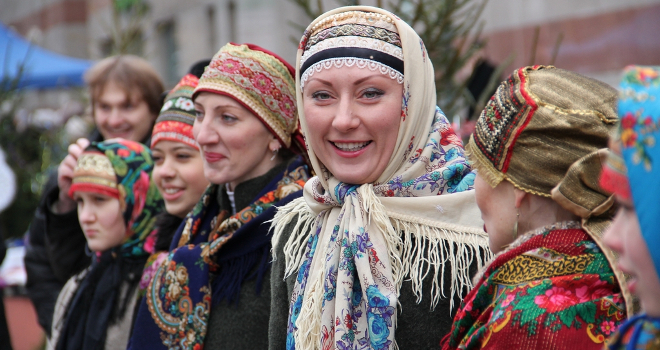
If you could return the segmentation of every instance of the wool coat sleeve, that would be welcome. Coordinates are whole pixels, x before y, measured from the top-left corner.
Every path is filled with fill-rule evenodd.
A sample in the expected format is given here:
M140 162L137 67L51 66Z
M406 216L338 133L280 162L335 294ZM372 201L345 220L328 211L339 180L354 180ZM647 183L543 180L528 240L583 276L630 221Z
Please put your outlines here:
M295 276L289 276L285 281L285 259L283 249L295 226L296 222L295 220L286 226L274 252L274 260L271 267L271 306L269 324L269 350L286 350L287 328L289 309L289 302L292 294L295 281Z

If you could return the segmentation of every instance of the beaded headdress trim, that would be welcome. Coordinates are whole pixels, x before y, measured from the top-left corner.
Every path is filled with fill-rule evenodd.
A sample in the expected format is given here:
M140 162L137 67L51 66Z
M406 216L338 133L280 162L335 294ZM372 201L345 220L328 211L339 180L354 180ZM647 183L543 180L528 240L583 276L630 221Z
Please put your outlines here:
M400 38L391 18L385 15L358 11L351 11L331 16L311 28L312 33L307 40L303 39L301 45L304 49L300 62L300 89L304 89L305 82L315 73L334 67L338 68L346 66L351 67L356 65L360 68L368 68L373 71L377 71L393 79L402 85L404 72L403 55Z

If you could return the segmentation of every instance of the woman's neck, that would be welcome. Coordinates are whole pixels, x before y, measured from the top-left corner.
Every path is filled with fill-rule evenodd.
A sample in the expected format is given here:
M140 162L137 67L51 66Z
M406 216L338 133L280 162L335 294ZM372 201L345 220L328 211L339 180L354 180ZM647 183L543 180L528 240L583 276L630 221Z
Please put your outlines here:
M558 222L571 221L577 221L581 220L578 216L565 209L552 199L534 195L530 195L529 200L524 203L519 210L520 213L518 226L520 234L526 232L542 227L548 226Z

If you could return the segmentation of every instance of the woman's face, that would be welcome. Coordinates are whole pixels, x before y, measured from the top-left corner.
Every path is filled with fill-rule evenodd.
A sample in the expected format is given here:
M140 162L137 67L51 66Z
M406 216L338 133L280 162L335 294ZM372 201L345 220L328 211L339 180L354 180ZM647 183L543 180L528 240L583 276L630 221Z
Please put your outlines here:
M279 148L279 142L257 117L231 97L207 92L201 92L194 101L197 115L193 128L193 133L196 140L200 145L204 160L204 174L209 181L215 184L229 184L234 189L237 184L264 174L278 163L271 160L274 150Z
M204 163L199 150L180 142L162 140L152 147L153 158L155 165L152 174L153 179L164 200L166 209L169 214L182 218L191 211L201 197L209 183L204 174Z
M139 142L143 141L151 130L156 116L152 114L146 102L139 94L129 94L119 86L112 82L108 82L104 87L102 92L94 104L94 117L97 128L105 140L120 137L126 139Z
M87 241L90 250L95 252L104 251L120 245L123 243L126 233L126 228L122 213L118 199L108 196L92 192L78 191L74 193L74 199L77 203L78 219Z
M488 233L489 239L489 246L493 254L502 251L503 247L513 242L515 238L513 234L513 229L517 219L517 209L515 205L516 200L515 196L514 187L507 181L501 181L494 189L477 173L474 185L476 200L478 206L481 212L481 216L484 223L484 230Z
M604 234L603 242L618 254L618 266L632 278L627 283L631 292L639 298L642 308L649 316L660 317L660 280L649 252L649 248L642 236L635 208L630 200L617 198L620 205L619 209L612 223Z
M305 84L303 95L303 106L309 135L305 137L318 158L339 181L352 184L374 183L387 167L396 145L401 115L403 86L380 72L354 67L329 68L314 73Z

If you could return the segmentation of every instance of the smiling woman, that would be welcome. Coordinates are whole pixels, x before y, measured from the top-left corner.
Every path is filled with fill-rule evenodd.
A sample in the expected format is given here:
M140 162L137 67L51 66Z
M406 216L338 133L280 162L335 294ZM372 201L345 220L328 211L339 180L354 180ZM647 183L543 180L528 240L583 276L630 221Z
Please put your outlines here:
M293 68L276 55L254 45L226 44L214 57L206 69L192 95L196 114L192 132L202 153L203 173L211 184L185 219L173 240L174 248L154 276L138 314L131 344L132 349L170 349L173 344L185 344L186 348L262 349L267 347L268 313L270 306L270 239L272 235L266 223L273 218L277 208L302 195L301 189L308 177L307 168L300 155L303 151L294 94ZM163 187L167 198L172 188Z
M433 68L422 41L411 27L389 12L376 7L341 7L324 14L309 25L299 45L297 65L297 99L311 163L317 175L306 183L304 196L279 210L274 220L274 261L269 349L393 349L428 349L437 347L443 334L450 329L452 306L458 302L470 286L469 274L479 266L487 252L487 241L472 190L474 174L465 159L461 142L436 104Z
M303 104L309 130L313 133L308 141L318 157L324 160L324 164L333 175L344 182L353 184L368 183L376 181L387 165L395 147L401 115L400 110L403 92L402 84L378 72L353 66L340 68L335 67L318 72L307 80L303 96Z

